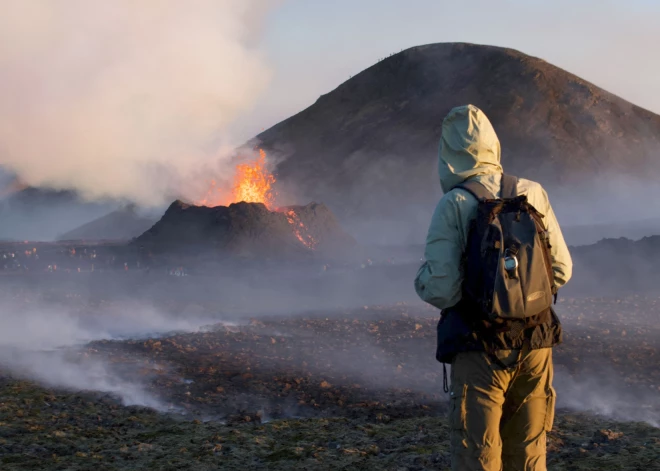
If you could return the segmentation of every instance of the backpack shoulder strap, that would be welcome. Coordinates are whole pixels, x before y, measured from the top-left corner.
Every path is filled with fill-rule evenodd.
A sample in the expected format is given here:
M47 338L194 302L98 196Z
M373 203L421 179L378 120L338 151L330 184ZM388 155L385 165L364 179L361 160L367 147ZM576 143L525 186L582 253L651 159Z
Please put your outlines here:
M478 201L489 199L495 199L495 197L484 185L479 182L475 180L468 180L456 186L456 188L460 188L467 191L473 195Z
M518 178L514 176L503 174L501 181L501 198L513 198L517 196L517 186Z

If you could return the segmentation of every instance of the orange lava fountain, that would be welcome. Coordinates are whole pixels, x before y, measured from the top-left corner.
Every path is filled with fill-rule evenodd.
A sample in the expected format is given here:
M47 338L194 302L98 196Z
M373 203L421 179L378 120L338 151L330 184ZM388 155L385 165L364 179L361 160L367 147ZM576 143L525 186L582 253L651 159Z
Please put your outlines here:
M230 192L219 186L215 180L210 181L210 187L205 197L194 203L198 205L211 207L218 206L226 206L232 203L241 202L262 203L270 210L284 213L288 222L291 226L294 235L304 246L310 249L314 249L317 243L294 210L289 208L275 208L274 203L275 194L272 187L276 181L275 177L266 169L266 153L260 148L258 158L249 163L237 164L232 186Z
M250 162L238 164L236 168L232 186L230 192L218 186L215 180L210 181L210 187L205 196L194 204L213 207L216 206L225 206L237 202L262 203L269 209L273 211L275 195L273 189L273 185L277 179L266 168L266 153L260 148L258 158Z

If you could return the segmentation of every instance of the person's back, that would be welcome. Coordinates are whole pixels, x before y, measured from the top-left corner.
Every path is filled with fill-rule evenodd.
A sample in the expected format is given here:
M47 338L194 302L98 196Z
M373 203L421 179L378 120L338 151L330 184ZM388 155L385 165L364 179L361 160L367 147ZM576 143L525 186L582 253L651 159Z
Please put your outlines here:
M444 194L434 213L426 241L425 260L415 279L415 290L423 300L444 311L438 326L438 360L451 365L451 421L452 466L454 470L526 470L545 470L545 452L546 432L552 428L555 394L552 385L552 366L551 347L561 342L561 326L551 307L545 310L531 322L513 320L497 329L482 321L482 313L476 312L474 303L464 297L464 262L471 224L477 215L478 200L468 191L458 186L468 181L478 181L493 197L500 197L503 170L500 164L500 144L491 124L482 111L471 105L454 108L443 121L439 165L440 181ZM571 258L545 191L538 183L519 178L515 189L541 214L548 235L554 285L559 288L570 279L572 270Z

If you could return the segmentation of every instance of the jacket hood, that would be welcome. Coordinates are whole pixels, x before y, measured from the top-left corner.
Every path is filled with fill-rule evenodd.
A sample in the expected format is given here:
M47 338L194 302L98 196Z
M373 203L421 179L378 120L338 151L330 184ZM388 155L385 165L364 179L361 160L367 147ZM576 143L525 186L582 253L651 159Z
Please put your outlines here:
M478 108L472 105L468 105L453 108L443 121L439 155L439 175L442 189L445 194L459 184L470 178L483 175L501 174L503 170L500 163L501 150L499 140L492 125L484 113Z

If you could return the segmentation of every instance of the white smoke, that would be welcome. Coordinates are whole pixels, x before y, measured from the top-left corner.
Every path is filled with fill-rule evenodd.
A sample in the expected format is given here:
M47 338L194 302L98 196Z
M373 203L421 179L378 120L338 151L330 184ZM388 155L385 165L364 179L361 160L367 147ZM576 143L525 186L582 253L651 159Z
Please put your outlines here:
M95 312L74 314L61 308L38 306L26 309L25 305L18 306L6 305L0 307L0 369L8 370L14 375L39 382L47 386L78 390L92 390L116 394L125 405L140 405L162 410L168 409L149 389L147 382L128 378L127 371L120 373L116 364L101 355L89 355L83 345L93 340L149 337L173 331L197 331L200 327L219 321L208 317L192 316L177 318L165 315L150 307L136 304L126 304ZM134 358L135 364L127 366L133 374L139 369L155 368L147 361Z
M11 0L3 2L0 17L0 165L16 172L24 184L75 189L87 198L125 198L145 204L162 204L205 167L226 155L231 143L225 129L239 115L251 108L269 80L270 72L256 44L257 34L272 2L268 0L60 0Z
M580 372L580 374L570 374L564 367L558 366L556 371L554 384L558 394L557 407L577 411L584 411L621 421L635 421L644 422L655 427L660 427L660 402L657 389L646 389L642 386L638 386L633 390L625 388L626 382L624 378L606 369L598 373L590 372Z

